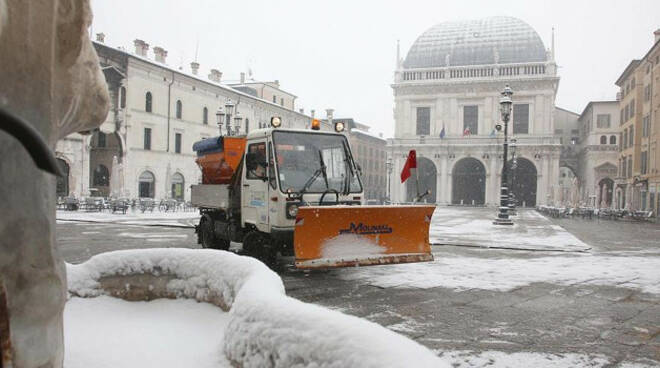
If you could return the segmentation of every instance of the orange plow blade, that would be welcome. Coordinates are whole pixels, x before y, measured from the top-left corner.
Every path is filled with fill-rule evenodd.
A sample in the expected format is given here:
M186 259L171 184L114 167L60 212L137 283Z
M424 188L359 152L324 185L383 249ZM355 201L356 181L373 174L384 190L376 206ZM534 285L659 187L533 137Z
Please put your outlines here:
M321 206L300 207L297 215L294 234L295 266L302 269L327 268L433 261L429 240L429 226L435 206L423 205L410 205L408 206Z

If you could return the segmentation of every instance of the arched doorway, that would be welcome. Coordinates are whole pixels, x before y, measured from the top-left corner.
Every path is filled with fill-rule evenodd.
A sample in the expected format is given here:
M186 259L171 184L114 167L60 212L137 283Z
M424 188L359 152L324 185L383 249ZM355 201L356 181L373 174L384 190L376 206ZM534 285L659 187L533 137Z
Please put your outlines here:
M600 208L607 208L611 207L612 203L614 187L614 182L611 178L607 177L600 180L598 184L598 194L597 198L598 198L597 206Z
M523 158L516 158L517 164L514 170L512 168L511 161L509 161L509 177L512 183L511 187L518 207L536 207L537 181L537 171L535 166L530 160Z
M436 203L437 195L436 191L437 175L437 171L435 165L430 159L423 157L417 157L417 166L419 181L419 189L420 193L424 193L426 190L430 190L430 194L424 197L421 201L428 203ZM412 202L417 195L416 181L414 175L406 181L407 202Z
M477 205L481 205L485 204L486 172L484 165L479 160L469 157L460 160L455 164L452 173L452 204Z
M154 194L155 186L155 178L153 174L149 171L144 171L139 177L138 193L140 198L154 198L155 192Z
M117 163L122 163L122 143L117 133L105 133L97 129L91 136L89 143L90 145L89 157L90 181L90 187L97 189L102 196L106 197L110 195L110 181L112 178L112 173L116 173L113 169L113 158L117 157ZM104 174L96 169L103 170L103 168L109 172L104 177L98 174Z
M92 179L92 184L95 189L97 189L102 196L107 196L109 191L109 184L110 174L108 168L102 164L98 164L94 169Z
M67 197L69 194L69 178L70 168L66 161L65 161L57 157L57 162L61 169L63 174L62 178L58 176L56 180L56 197Z
M184 179L183 175L177 172L172 176L171 183L171 198L180 201L184 200Z

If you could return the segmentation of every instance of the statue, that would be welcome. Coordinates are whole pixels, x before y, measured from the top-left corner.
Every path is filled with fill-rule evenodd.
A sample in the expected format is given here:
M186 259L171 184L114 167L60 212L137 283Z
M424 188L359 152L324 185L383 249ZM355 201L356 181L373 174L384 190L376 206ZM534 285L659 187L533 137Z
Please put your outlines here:
M57 141L70 133L94 129L102 123L109 109L109 97L98 59L87 34L92 18L89 0L0 0L0 108L28 123L52 149ZM15 137L0 131L0 199L0 211L4 214L0 226L0 340L2 348L0 367L61 367L63 358L62 314L67 295L65 266L55 249L55 177L37 168L24 147Z

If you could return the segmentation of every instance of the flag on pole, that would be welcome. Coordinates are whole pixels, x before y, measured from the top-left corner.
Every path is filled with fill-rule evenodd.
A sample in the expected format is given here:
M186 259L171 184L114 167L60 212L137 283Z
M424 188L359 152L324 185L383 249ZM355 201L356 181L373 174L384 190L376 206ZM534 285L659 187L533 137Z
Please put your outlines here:
M417 168L416 163L416 151L414 150L410 150L407 160L405 164L401 173L401 183L405 182L411 175L411 169L416 169Z
M439 134L440 139L443 139L444 138L446 133L445 134L445 129L444 124L441 130L440 135Z

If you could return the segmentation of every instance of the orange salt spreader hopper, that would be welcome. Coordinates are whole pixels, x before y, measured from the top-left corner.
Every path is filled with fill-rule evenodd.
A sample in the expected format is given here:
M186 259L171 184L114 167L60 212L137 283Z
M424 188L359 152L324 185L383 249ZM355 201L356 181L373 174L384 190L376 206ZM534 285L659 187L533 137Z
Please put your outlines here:
M435 205L405 205L403 206L307 206L298 208L294 232L295 267L303 269L328 268L433 261L429 240L429 228Z

